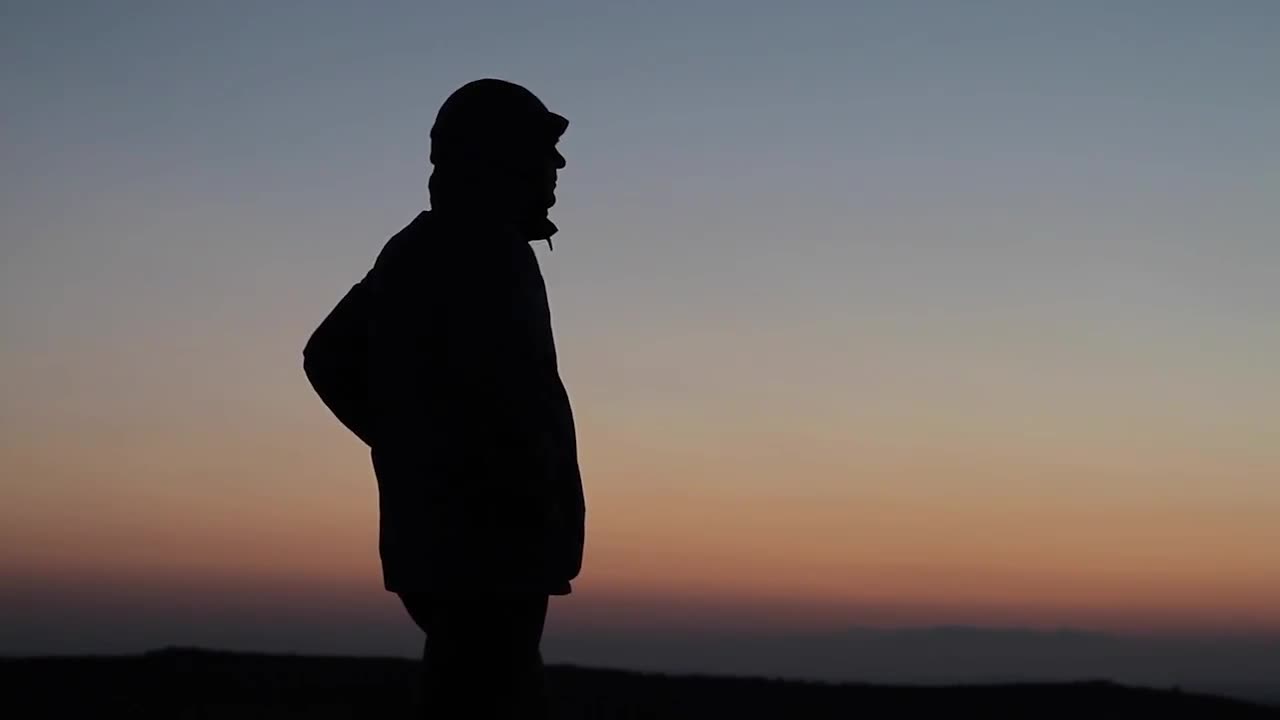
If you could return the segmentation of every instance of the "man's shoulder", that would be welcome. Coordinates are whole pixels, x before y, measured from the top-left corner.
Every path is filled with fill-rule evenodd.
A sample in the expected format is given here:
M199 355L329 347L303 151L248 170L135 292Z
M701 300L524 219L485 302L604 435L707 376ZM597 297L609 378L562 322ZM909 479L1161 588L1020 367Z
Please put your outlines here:
M475 246L446 220L436 217L429 211L422 211L412 222L396 233L384 244L375 261L371 273L379 283L392 283L411 282L418 285L428 281L432 284L446 283L459 274L467 274L470 267L482 264L483 259L469 249Z
M491 261L508 254L502 250L520 242L514 229L495 223L477 222L428 211L422 211L406 226L389 239L380 254L380 259L385 256L389 260L397 259L413 250L422 250L422 256L460 261Z
M512 284L512 274L523 269L522 257L515 245L517 240L504 236L504 228L480 223L466 223L424 210L411 222L388 240L379 253L370 273L371 284L384 287L416 288L415 292L446 292L484 286Z
M410 223L390 237L379 253L374 264L375 269L380 269L395 265L399 265L408 260L420 257L425 246L430 243L433 224L429 212L423 210Z

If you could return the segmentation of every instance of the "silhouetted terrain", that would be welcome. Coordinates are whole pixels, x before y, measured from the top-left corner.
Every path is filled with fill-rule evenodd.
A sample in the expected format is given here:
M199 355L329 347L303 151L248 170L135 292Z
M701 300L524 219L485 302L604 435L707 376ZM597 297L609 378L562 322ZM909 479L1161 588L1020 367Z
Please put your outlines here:
M1070 682L1101 677L1127 686L1167 688L1280 704L1280 637L1264 634L1226 636L1122 635L1091 631L939 626L910 628L849 627L843 630L742 632L638 630L584 632L552 635L543 646L550 656L584 666L625 667L645 671L815 680L833 683L854 682L884 685L954 685Z
M409 660L245 654L191 650L163 650L142 656L16 659L0 660L6 707L23 709L12 717L96 717L110 709L126 710L130 717L199 718L372 718L408 716L413 701L417 664ZM1174 690L1137 689L1104 682L938 687L843 685L690 676L678 677L553 665L547 672L557 718L828 718L925 716L992 717L1146 717L1261 718L1280 717L1280 709Z

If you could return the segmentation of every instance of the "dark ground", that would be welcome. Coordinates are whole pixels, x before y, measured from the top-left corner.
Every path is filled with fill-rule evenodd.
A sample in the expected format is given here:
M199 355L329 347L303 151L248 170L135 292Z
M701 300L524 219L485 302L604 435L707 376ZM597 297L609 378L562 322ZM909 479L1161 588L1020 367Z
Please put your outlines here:
M115 708L131 718L394 718L411 716L417 665L409 660L257 655L189 650L164 650L142 656L16 659L0 660L0 686L9 718L98 717ZM1173 690L1138 689L1101 682L1069 684L938 687L830 685L750 679L665 676L554 665L547 672L557 718L789 718L940 717L1253 718L1280 717L1280 709Z

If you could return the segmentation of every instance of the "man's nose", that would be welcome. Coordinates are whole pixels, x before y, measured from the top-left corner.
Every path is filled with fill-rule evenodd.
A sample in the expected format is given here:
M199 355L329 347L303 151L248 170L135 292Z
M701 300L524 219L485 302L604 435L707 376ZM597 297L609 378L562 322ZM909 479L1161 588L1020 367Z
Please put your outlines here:
M557 150L553 150L553 160L556 170L564 169L566 166L566 160L562 154Z

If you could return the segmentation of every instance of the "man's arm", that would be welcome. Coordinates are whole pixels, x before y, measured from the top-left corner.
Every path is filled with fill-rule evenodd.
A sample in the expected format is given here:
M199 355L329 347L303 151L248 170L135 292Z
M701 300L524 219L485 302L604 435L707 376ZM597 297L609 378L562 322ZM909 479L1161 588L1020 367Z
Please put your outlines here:
M362 281L350 288L312 334L303 350L303 369L309 381L321 399L341 423L368 445L372 445L373 438L366 380L367 344L367 287Z

